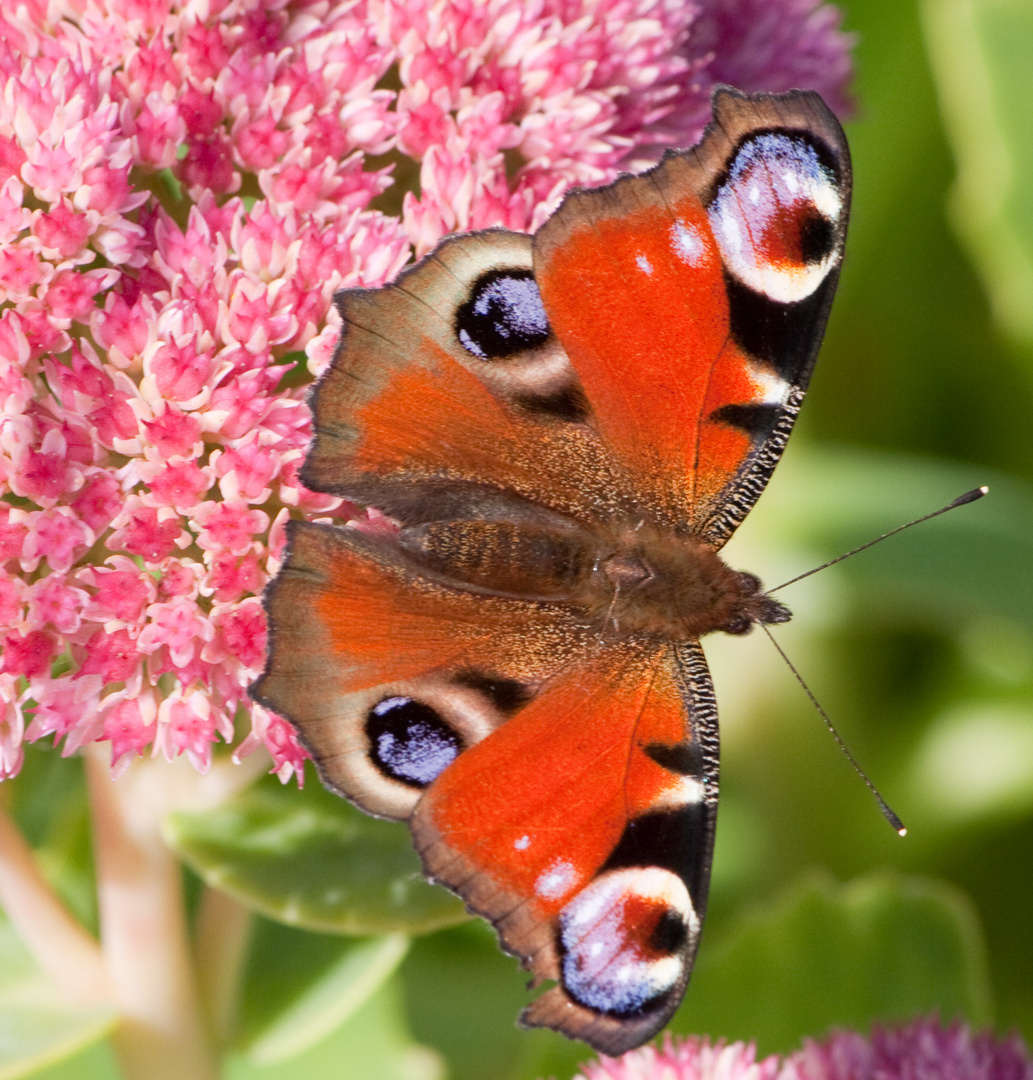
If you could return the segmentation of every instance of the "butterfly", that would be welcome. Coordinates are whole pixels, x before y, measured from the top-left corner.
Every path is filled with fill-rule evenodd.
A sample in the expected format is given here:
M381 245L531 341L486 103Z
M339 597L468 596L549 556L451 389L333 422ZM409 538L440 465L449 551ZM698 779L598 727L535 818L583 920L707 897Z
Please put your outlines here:
M812 371L840 270L852 175L845 137L834 116L814 92L748 96L720 87L713 96L713 120L696 148L667 154L656 168L598 189L573 191L534 236L493 229L450 237L386 288L338 293L344 329L335 357L313 392L314 440L301 475L305 485L380 510L392 527L372 530L292 521L283 568L266 591L271 647L254 699L292 721L326 785L372 815L406 821L426 872L494 924L503 948L516 955L544 989L521 1014L524 1025L549 1027L613 1056L647 1041L668 1021L686 991L706 907L718 801L718 723L713 689L699 638L716 630L734 634L791 617L752 574L732 570L717 554L758 498L785 447Z

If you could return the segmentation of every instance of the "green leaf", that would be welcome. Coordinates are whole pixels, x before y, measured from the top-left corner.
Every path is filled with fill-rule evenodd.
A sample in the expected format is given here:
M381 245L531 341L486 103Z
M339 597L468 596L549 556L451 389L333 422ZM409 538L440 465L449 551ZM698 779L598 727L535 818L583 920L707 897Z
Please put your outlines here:
M300 1055L287 1061L263 1065L242 1054L229 1055L225 1063L223 1073L225 1080L445 1080L444 1064L436 1053L413 1042L405 1023L398 989L394 981L389 981L332 1034Z
M671 1025L673 1031L702 1033L730 1039L755 1039L762 1053L787 1052L805 1036L819 1036L833 1026L865 1030L873 1020L901 1019L938 1010L943 1017L962 1016L974 1024L986 1024L990 1018L990 996L982 935L972 905L964 895L941 881L876 873L842 886L828 876L814 872L768 906L741 920L720 942L704 940L687 998Z
M272 918L307 929L346 934L423 933L464 920L462 904L443 889L426 883L405 826L370 818L315 784L301 791L282 786L271 776L217 809L196 813L181 812L168 816L164 838L207 884L225 891Z
M535 995L528 991L529 976L515 958L500 951L494 930L483 921L476 920L440 933L416 940L401 969L409 1021L415 1037L439 1051L449 1063L449 1080L536 1080L540 1077L572 1075L576 1064L589 1054L586 1047L544 1029L530 1031L517 1027L517 1017Z
M394 972L408 949L408 938L399 933L355 942L350 940L334 964L310 985L243 1049L252 1061L261 1065L275 1064L294 1057L326 1038L360 1008Z
M953 224L974 258L989 293L996 317L1006 330L1028 343L1033 343L1033 205L1029 197L1029 179L1033 172L1033 140L1030 136L1030 118L1033 114L1033 82L1028 74L1033 50L1033 7L1028 0L924 0L923 9L927 46L937 83L944 123L957 160L958 172L951 202Z
M7 1080L28 1075L77 1054L85 1048L104 1039L117 1022L117 1015L109 1008L73 1008L61 1004L59 994L51 982L38 968L9 923L0 918L0 1080Z

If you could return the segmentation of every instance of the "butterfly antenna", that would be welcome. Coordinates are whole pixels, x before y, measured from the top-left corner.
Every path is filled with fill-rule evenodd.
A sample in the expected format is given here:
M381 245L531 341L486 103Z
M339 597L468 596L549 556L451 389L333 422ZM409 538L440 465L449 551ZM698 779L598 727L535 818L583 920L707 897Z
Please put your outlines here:
M906 836L907 830L900 818L886 802L878 790L854 757L833 724L827 713L821 705L801 675L765 624L759 624L796 679L824 721L828 730L851 765L866 785L876 801L882 814L900 836Z
M768 593L773 593L861 552L911 527L941 515L952 509L977 501L988 493L989 487L981 486L958 497L948 504L935 511L901 525L878 537L821 565L796 576L769 590Z

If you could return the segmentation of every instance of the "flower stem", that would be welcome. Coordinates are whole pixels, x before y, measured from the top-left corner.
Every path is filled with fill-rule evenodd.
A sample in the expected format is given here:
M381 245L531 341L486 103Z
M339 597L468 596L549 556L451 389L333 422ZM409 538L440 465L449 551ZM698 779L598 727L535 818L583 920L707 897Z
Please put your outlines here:
M160 838L160 823L164 808L153 796L152 763L136 763L117 782L111 780L107 762L101 754L88 754L87 775L93 814L102 947L123 1019L112 1040L126 1080L215 1080L219 1073L202 1024L184 907L181 875L177 861ZM169 768L164 762L155 762L158 768Z
M196 921L196 957L201 991L212 1036L219 1045L225 1045L233 1035L233 1029L238 1010L245 961L253 924L252 914L239 900L220 890L208 887L203 893Z
M45 878L30 847L9 815L0 806L0 904L41 968L50 976L67 1004L97 1006L113 1000L113 988L108 978L100 946L66 909Z

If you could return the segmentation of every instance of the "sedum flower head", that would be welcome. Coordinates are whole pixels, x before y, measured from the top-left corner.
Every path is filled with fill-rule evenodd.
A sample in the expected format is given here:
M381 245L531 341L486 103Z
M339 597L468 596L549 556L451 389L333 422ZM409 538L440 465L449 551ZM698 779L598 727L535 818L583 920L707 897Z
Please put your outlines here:
M108 741L116 771L138 754L186 755L203 771L216 741L243 736L237 754L265 745L282 780L301 769L304 753L286 722L249 702L245 689L263 667L266 627L259 595L276 569L288 516L352 514L355 509L302 488L296 476L310 435L303 385L327 363L339 328L329 302L337 288L379 286L450 231L500 224L521 230L537 226L571 184L598 184L654 160L665 146L694 142L707 118L710 88L720 80L751 90L811 86L841 104L849 74L849 44L833 7L810 0L265 0L26 0L0 10L0 684L0 778L19 772L23 741L52 736L67 755L89 741Z

